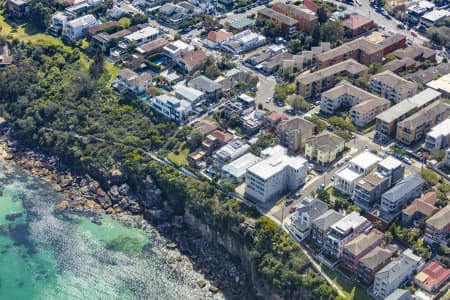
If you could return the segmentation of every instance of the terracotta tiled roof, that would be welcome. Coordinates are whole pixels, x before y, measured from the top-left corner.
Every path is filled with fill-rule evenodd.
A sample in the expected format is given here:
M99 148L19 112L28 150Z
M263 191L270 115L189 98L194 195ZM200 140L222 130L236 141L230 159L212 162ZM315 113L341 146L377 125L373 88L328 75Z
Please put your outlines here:
M277 113L275 112L273 112L265 118L272 120L274 122L279 122L283 120L287 120L288 119L286 115Z
M343 25L348 28L353 30L369 24L374 21L366 17L359 14L356 14L351 16L343 22Z
M232 134L218 130L214 130L210 135L216 138L221 144L225 144L232 140L233 136Z
M225 40L233 36L233 33L224 30L221 30L217 31L210 31L208 34L208 39L214 42L220 42Z
M429 288L430 290L443 284L450 278L450 270L439 263L435 261L433 261L426 266L425 266L420 273L416 275L415 280L419 282Z
M187 66L188 66L191 68L198 65L206 62L207 58L207 57L206 53L202 50L194 50L183 55L182 59L183 59Z

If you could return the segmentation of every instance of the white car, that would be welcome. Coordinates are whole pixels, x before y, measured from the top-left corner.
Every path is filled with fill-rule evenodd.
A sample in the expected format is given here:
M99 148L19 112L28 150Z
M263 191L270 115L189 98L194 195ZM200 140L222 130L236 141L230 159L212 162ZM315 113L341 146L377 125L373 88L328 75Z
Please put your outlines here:
M271 97L268 97L265 101L266 103L270 103L272 101Z

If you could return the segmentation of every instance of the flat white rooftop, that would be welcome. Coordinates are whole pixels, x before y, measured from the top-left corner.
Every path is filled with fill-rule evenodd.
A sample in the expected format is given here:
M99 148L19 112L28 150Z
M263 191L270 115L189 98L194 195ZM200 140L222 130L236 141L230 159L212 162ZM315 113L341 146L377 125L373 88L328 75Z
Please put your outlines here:
M258 157L251 153L248 153L224 166L222 171L226 172L235 177L238 178L244 175L249 167L250 167L261 161L261 158Z
M148 27L141 29L126 36L125 38L129 40L139 40L143 38L148 38L146 37L152 36L158 34L159 31L155 28L151 27Z
M382 158L366 150L361 153L350 160L350 164L356 165L356 166L360 167L365 170L369 168L371 166L377 163L382 160Z
M332 224L333 229L340 231L345 232L353 228L356 228L360 226L365 222L368 220L357 212L352 212L343 218L333 225Z
M341 178L348 182L352 182L358 178L362 176L362 174L358 173L355 171L354 171L348 167L344 169L337 173L335 175Z
M438 138L440 136L445 136L450 135L450 119L447 119L442 122L434 126L427 135L434 138Z
M403 164L399 160L391 156L388 156L378 163L380 166L386 169L395 169L401 166Z
M437 90L439 90L443 91L447 93L450 93L450 73L428 83L427 86L428 86Z
M299 156L289 156L286 154L281 152L279 147L277 145L278 152L274 151L275 155L269 157L261 161L255 165L249 168L248 171L254 174L263 180L265 180L280 172L288 166L295 169L299 169L305 165L307 161L303 158Z

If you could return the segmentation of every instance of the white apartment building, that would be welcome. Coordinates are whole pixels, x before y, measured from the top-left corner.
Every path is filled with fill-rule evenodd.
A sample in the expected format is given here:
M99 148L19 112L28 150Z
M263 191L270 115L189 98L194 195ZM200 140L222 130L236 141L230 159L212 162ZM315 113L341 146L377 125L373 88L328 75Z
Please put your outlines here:
M157 39L159 35L159 33L158 29L151 27L146 27L142 29L141 29L126 36L123 39L118 45L119 48L126 50L128 46L129 45L134 42L136 43L136 46L141 45L147 42L152 41Z
M431 152L431 153L435 151L448 148L450 145L450 119L447 119L442 122L434 126L427 134L425 140L425 146L424 148Z
M88 29L96 24L96 19L93 15L89 14L83 16L64 23L62 30L62 37L67 39L73 41L80 39L84 37Z
M356 180L368 174L372 170L376 167L376 165L383 159L378 156L374 154L369 151L364 151L352 159L350 161L347 167L343 168L335 174L336 178L334 182L334 187L341 192L347 195L352 195L354 190L354 184Z
M348 242L352 240L356 237L362 232L371 228L371 223L366 218L362 216L357 212L352 212L331 226L329 231L326 237L323 250L335 258L339 258L342 254L344 245Z
M152 99L150 106L157 111L170 119L182 124L186 122L189 114L192 108L189 102L185 100L181 100L169 95L164 95L157 96Z
M193 45L190 45L180 40L173 41L175 42L170 43L163 47L163 49L162 53L173 60L177 59L186 53L193 51L195 49Z
M396 103L398 103L407 98L411 97L417 93L418 85L417 83L407 80L401 77L390 71L386 71L370 76L370 91Z
M246 179L246 187L245 192L247 196L262 202L272 201L275 200L289 190L294 190L304 183L307 175L306 160L298 156L287 156L287 149L278 145L261 151L262 161L251 167L247 170Z
M230 38L230 39L222 44L223 49L232 53L237 54L245 52L256 48L261 46L267 42L267 38L257 33L255 33L250 30L245 30Z
M411 249L406 249L398 258L387 265L382 269L375 274L375 278L372 290L372 294L378 299L384 299L390 294L396 290L399 286L412 276L419 266L422 261L421 257L414 255Z

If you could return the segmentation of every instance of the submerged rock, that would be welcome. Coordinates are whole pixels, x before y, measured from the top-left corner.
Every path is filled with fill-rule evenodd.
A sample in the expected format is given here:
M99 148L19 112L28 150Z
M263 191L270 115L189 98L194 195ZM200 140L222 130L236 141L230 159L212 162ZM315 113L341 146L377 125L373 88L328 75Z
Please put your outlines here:
M220 289L212 285L210 285L209 290L209 291L213 293L217 293L219 290Z
M172 250L177 248L177 244L175 243L168 243L166 246L166 248Z
M200 278L197 282L197 286L198 284L199 288L202 288L206 286L207 282L205 280L201 279Z

